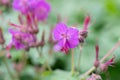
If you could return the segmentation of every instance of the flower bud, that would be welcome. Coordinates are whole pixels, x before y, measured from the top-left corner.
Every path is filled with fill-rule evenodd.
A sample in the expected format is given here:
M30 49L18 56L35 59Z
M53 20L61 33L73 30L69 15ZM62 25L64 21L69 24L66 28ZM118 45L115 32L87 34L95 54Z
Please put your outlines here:
M87 37L88 31L86 30L82 30L78 32L80 33L79 34L85 38Z
M100 70L104 72L108 70L108 66L105 64L100 64Z
M96 58L94 64L95 67L97 68L99 65L99 47L97 43L95 47L96 53Z
M8 51L6 54L6 57L9 59L11 59L12 56L11 55Z
M101 71L107 71L108 67L112 65L114 63L115 55L113 58L104 63L100 64L100 67Z
M95 61L94 64L95 67L97 68L99 65L99 61Z
M86 80L102 80L100 75L96 74L93 74L90 76L91 77Z
M84 30L87 30L88 29L88 25L90 21L90 16L89 15L85 17L84 24Z
M79 41L80 43L84 43L84 38L81 36L79 36Z

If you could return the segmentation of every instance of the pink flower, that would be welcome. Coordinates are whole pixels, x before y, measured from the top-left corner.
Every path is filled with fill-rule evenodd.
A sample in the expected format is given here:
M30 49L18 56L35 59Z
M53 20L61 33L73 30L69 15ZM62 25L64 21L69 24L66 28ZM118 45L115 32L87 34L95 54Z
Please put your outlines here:
M100 67L101 71L107 71L108 67L112 65L114 63L115 55L114 57L106 62L101 64Z
M13 8L19 11L24 14L28 13L28 7L27 0L14 0L13 3Z
M10 29L9 31L12 35L12 40L10 44L10 45L14 45L14 46L17 50L21 49L25 49L27 47L31 44L35 42L36 42L36 40L35 36L29 33L25 33L17 30Z
M27 14L32 14L32 17L35 17L39 20L45 20L48 16L50 12L50 7L49 3L44 0L14 0L13 3L13 8L17 10L18 12L19 10L22 14L29 15Z
M57 43L55 46L55 50L58 51L59 51L59 50L64 52L67 53L69 49L74 48L79 44L78 35L79 31L75 28L68 28L67 25L64 24L64 23L61 23L57 24L57 25L54 30L53 32L54 40L58 42Z
M91 77L86 80L102 80L100 75L96 74L93 74L90 76Z
M38 20L45 20L48 16L50 12L50 6L45 0L42 0L38 1L38 2L36 6L34 14L35 14L35 15Z

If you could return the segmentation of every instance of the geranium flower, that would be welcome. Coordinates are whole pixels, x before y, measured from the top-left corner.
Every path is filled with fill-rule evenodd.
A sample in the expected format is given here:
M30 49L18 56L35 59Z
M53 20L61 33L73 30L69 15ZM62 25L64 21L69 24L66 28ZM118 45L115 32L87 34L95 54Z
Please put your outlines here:
M89 80L102 80L100 75L96 74L93 73L90 77L91 78L86 79Z
M14 46L17 50L22 49L24 49L31 44L37 41L36 40L36 39L34 35L27 33L22 32L17 30L9 29L9 31L12 35L12 40L10 44L13 45L14 45Z
M34 14L35 14L35 15L38 20L45 20L48 16L50 12L50 6L45 0L42 0L38 1L38 2L36 6Z
M63 23L59 23L59 25L58 23L53 32L54 40L58 42L57 43L54 48L56 51L60 51L59 50L64 52L67 53L70 48L75 48L79 43L79 41L78 37L79 31L75 28L69 27L71 28L67 27L68 26Z
M32 14L32 17L35 17L39 20L44 20L48 17L50 10L50 5L44 0L14 0L13 3L13 8L19 11L23 14L28 15L28 14Z

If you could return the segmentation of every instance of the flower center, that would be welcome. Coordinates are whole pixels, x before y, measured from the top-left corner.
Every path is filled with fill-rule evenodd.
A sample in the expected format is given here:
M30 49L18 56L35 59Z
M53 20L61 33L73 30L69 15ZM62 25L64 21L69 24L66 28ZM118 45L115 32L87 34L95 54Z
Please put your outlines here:
M67 39L67 34L61 34L62 37Z

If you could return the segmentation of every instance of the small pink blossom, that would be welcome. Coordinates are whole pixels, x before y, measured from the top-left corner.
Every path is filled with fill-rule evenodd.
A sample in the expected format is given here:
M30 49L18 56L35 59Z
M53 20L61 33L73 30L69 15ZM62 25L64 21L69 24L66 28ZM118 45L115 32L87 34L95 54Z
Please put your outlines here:
M103 62L100 66L101 71L107 71L108 67L112 65L114 62L115 57L113 57L113 58L104 63Z
M13 8L18 11L25 15L31 14L33 16L31 17L36 17L36 19L41 20L45 20L48 16L50 12L51 8L49 3L47 1L43 0L14 0L13 3Z
M66 53L70 50L68 49L75 48L77 46L78 46L79 43L78 36L79 31L75 28L67 27L68 26L63 23L59 23L59 25L58 23L53 31L54 40L58 42L57 43L55 46L55 50L58 51L62 51Z
M22 49L24 49L31 44L35 42L36 42L36 40L35 36L29 33L25 33L18 30L10 29L9 30L9 31L12 35L12 40L10 44L10 45L14 45L14 46L17 50Z
M100 75L96 74L93 74L90 76L91 77L86 80L102 80Z

